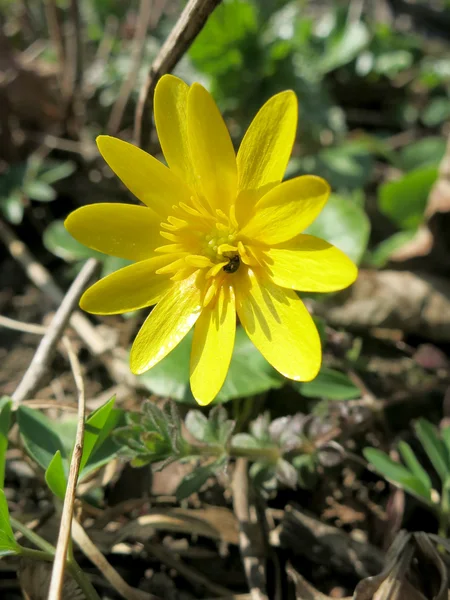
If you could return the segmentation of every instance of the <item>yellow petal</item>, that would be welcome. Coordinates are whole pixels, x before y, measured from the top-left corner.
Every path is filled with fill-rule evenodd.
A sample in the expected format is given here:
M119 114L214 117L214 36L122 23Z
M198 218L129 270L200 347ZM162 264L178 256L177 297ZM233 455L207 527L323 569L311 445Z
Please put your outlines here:
M302 291L313 292L330 292L340 290L352 284L357 276L357 269L354 263L341 251L327 242L313 236L300 234L300 235L281 245L264 251L270 278L277 285Z
M258 112L247 131L240 146L237 157L239 184L239 190L255 190L267 185L280 182L283 178L288 163L296 133L298 110L296 97L294 91L286 91L278 94L269 99Z
M171 285L171 283L166 276L156 275L155 271L168 262L166 256L158 256L126 267L115 272L102 279L88 289L81 298L80 307L89 313L104 315L122 313L153 305L158 301Z
M176 175L164 165L153 157L139 148L117 138L102 135L97 138L97 144L100 152L109 166L125 185L136 197L162 217L166 217L175 202L189 200L190 193L188 189Z
M198 187L206 199L213 208L222 208L230 205L236 199L237 181L237 170L235 153L229 133L222 117L213 99L203 86L195 82L191 87L188 96L187 112L188 120L188 132L192 159L198 179Z
M154 104L154 117L159 140L166 160L170 168L181 180L194 189L196 185L196 180L191 157L188 137L187 116L187 102L189 86L180 79L172 75L164 75L159 81L155 89Z
M234 276L237 312L241 322L251 340L273 367L286 377L301 381L309 381L317 375L321 362L321 345L316 326L300 298L291 290L283 289L255 274L252 270L241 268Z
M255 206L255 213L241 231L242 235L246 236L249 240L257 241L267 244L277 244L289 240L309 226L318 215L327 201L330 191L328 183L320 177L305 175L284 182L277 186L262 197Z
M223 286L219 291L215 302L204 308L195 326L192 347L190 365L190 380L192 393L199 404L203 406L209 404L216 396L220 390L225 380L231 360L235 337L236 323L235 301L233 287Z
M197 275L195 273L188 278L180 282L174 283L157 305L144 323L137 336L132 347L130 357L130 365L133 373L140 374L151 368L166 356L185 336L193 326L200 314L202 305L201 298L201 291L197 283Z
M160 219L148 207L111 203L100 203L82 207L71 213L65 221L65 227L76 240L90 248L106 254L134 261L138 261L152 257L155 249L162 241L159 234L160 226Z

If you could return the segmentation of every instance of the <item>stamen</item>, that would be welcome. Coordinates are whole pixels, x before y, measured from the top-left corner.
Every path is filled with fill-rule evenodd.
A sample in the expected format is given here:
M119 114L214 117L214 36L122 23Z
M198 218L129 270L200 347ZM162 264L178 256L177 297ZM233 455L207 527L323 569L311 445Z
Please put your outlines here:
M247 252L246 248L240 240L238 243L238 250L241 258L244 263L251 266L252 265L258 264L258 262L254 258L252 259Z
M217 250L219 254L223 254L222 255L226 252L235 252L239 249L238 248L237 246L233 246L229 244L224 243L224 244L219 245Z
M224 261L226 262L221 262L216 264L207 271L206 275L206 279L213 277L214 277L220 272L222 268L228 264L228 261Z
M161 228L165 229L169 231L176 231L178 228L175 226L165 222L160 224Z
M200 217L203 215L195 208L191 207L185 203L184 202L180 202L179 206L186 212L196 217Z
M221 218L227 221L228 223L228 218L226 214L220 209L216 209L216 214Z
M188 227L189 225L188 221L173 216L169 216L167 219L170 223L174 225L177 229L180 229Z
M236 204L232 204L230 208L230 216L229 216L231 224L233 225L233 227L237 229L239 225L236 217Z
M208 258L204 256L200 255L188 255L190 256L186 256L185 260L187 264L197 267L201 268L210 267L214 265L214 263Z
M216 293L217 289L216 290L215 280L213 280L210 286L207 291L203 300L203 307L205 307L211 302L214 297Z
M157 270L156 269L156 274L162 274L175 273L186 264L184 258L180 258L165 266Z
M181 241L179 236L175 235L171 233L166 233L168 232L161 231L160 233L161 237L162 237L170 241L179 243Z
M162 253L179 253L184 251L184 247L180 244L168 244L159 247L155 249L155 252Z

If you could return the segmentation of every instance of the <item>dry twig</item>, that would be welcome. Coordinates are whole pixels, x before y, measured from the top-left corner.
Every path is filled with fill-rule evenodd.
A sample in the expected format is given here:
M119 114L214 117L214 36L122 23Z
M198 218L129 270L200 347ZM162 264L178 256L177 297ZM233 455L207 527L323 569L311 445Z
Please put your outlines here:
M81 525L73 518L72 527L73 538L82 551L100 571L106 579L122 597L128 600L159 600L156 596L134 588L128 585L108 561L91 540Z
M68 550L71 539L71 527L78 476L83 449L84 435L85 409L85 395L84 384L81 372L81 366L68 338L63 338L63 342L68 354L70 363L77 389L78 397L78 415L77 428L74 448L72 454L66 491L64 501L50 584L48 600L59 600L64 582L64 571L66 564Z
M266 589L266 581L265 566L262 554L264 545L261 539L261 534L256 516L251 509L249 502L249 495L248 474L247 472L248 464L246 459L239 458L236 462L232 485L233 503L234 512L239 522L240 533L239 537L241 554L252 600L268 600Z
M55 282L50 274L35 258L24 243L20 240L6 223L0 220L0 239L5 245L13 258L16 259L34 285L44 292L57 306L63 301L64 295L62 291ZM70 315L70 324L85 344L94 355L102 354L108 346L104 339L99 335L95 328L87 318L77 311Z
M3 327L9 329L26 333L30 333L36 335L43 335L47 332L47 327L40 325L27 323L23 322L1 315L0 316L0 327Z
M221 0L189 0L178 20L159 52L151 67L144 83L140 91L139 99L136 108L134 128L134 143L139 146L141 142L141 138L144 114L148 118L152 111L154 89L159 78L163 75L172 71L194 40L205 24L209 16Z
M127 77L122 84L116 101L111 111L107 126L107 132L111 135L116 135L119 130L125 108L130 95L135 84L145 47L147 30L152 20L153 0L140 0L140 4L135 35L133 42L131 61L132 66Z
M160 545L150 543L146 543L145 546L147 550L157 558L160 562L165 564L174 569L192 583L201 585L210 592L222 596L228 596L233 595L231 591L224 587L211 581L204 575L197 570L189 566L180 560L171 552L165 549Z
M12 398L16 408L21 401L34 394L47 368L57 344L63 334L72 313L78 301L88 282L91 278L97 266L97 262L93 259L89 259L84 266L72 284L56 313L46 333L42 339L32 360L19 385L13 394Z

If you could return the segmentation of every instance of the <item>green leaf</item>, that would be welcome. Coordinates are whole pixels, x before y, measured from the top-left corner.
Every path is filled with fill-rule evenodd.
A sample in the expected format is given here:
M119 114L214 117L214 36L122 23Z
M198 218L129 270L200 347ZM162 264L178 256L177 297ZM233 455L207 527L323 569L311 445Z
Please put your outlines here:
M64 161L66 162L61 162L55 166L42 170L39 174L39 180L45 183L50 185L60 180L68 177L75 172L76 168L76 164L71 161Z
M366 46L370 38L369 32L366 26L360 21L351 22L339 32L339 35L330 38L330 42L327 45L323 57L318 66L321 72L325 74L333 70L350 62L358 56Z
M204 441L205 436L205 432L208 426L208 420L206 416L198 410L190 410L187 414L185 420L185 425L190 434L198 441Z
M403 170L408 171L427 166L432 166L436 167L440 162L444 155L446 147L446 142L443 138L430 136L410 144L404 147L400 154L400 165Z
M55 454L45 472L45 479L48 486L52 493L60 499L64 501L67 483L66 475L64 465L60 451L58 450Z
M424 124L428 127L434 127L439 125L445 121L450 117L450 100L446 97L437 97L432 99L428 105L422 113L422 120Z
M65 458L66 454L63 443L55 431L55 425L40 412L31 408L24 406L20 406L17 411L17 420L19 427L19 431L25 448L30 457L34 460L46 471L56 452L60 451L63 458Z
M196 67L204 73L209 75L218 76L229 71L238 73L244 62L245 45L241 42L251 39L257 27L256 11L254 6L246 0L231 0L218 6L208 19L205 26L195 40L189 51L189 55Z
M13 532L11 527L7 502L4 491L0 489L0 557L9 555L18 554L20 550L19 546L15 540Z
M56 199L56 192L51 186L46 183L42 181L36 180L32 180L24 185L24 193L29 197L35 200L43 202L50 202Z
M4 480L6 460L6 452L8 445L8 437L11 421L11 415L12 401L9 397L5 396L0 399L0 489L3 489L4 485Z
M449 463L449 454L444 443L439 437L437 431L431 423L425 419L421 418L415 424L415 432L430 460L444 484L450 474Z
M369 259L372 266L379 268L385 266L395 252L411 241L416 234L416 230L408 230L400 231L394 234L380 243L372 252Z
M91 473L111 461L121 451L121 445L114 440L111 435L115 429L124 424L124 411L117 409L112 409L100 433L92 451L82 471L80 471L80 481L86 477Z
M409 172L399 180L382 184L379 188L378 201L380 211L388 217L397 225L403 229L415 229L422 223L425 209L430 191L437 177L437 169L434 167L422 167Z
M363 451L364 456L383 477L415 496L426 500L429 505L431 501L430 491L423 483L420 479L410 472L407 468L391 459L386 453L374 448L365 448Z
M214 402L221 403L237 398L255 395L273 388L280 388L284 383L285 379L275 371L254 346L241 327L237 327L235 345L229 371L223 386ZM145 387L155 394L169 397L180 402L196 405L189 386L189 364L192 339L192 333L189 333L168 356L140 378Z
M88 461L95 448L96 445L99 446L106 436L102 434L103 430L113 408L115 403L115 395L110 400L91 414L86 421L85 426L84 435L83 452L80 464L80 468L79 472L81 473Z
M201 487L205 484L210 477L214 476L216 472L223 468L227 461L227 456L223 455L216 460L206 465L203 465L195 469L183 478L176 491L177 500L180 501L199 491Z
M347 375L334 369L326 367L322 367L319 373L315 379L309 382L292 382L293 387L299 391L303 396L311 398L322 398L332 400L341 401L353 399L360 397L361 393L359 389L351 380Z
M19 190L16 190L11 192L8 196L0 199L0 205L3 213L8 221L14 224L19 224L22 220L24 212L24 207L23 196Z
M323 239L336 246L351 258L356 264L360 262L366 250L368 242L370 230L370 223L367 216L361 207L346 198L336 195L332 195L322 211L317 218L308 228L305 233L311 234Z
M403 441L398 443L398 448L402 458L409 470L423 483L424 487L428 490L431 496L432 484L430 478L427 473L418 460L410 445Z
M60 220L56 220L49 225L44 232L43 237L43 241L45 246L50 252L66 261L73 261L93 257L101 260L105 259L105 255L88 248L73 238L64 226L64 222Z

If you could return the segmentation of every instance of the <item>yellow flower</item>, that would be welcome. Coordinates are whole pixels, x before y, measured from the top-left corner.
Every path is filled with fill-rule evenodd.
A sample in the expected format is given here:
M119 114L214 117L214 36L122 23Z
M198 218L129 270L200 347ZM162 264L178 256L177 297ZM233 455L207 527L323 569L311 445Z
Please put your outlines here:
M125 312L156 305L138 333L131 350L130 365L135 375L147 371L167 355L195 325L190 364L191 390L199 404L206 405L214 399L225 380L233 350L237 314L249 337L273 367L288 378L307 382L316 376L321 365L321 347L318 332L310 315L294 290L309 292L332 292L350 285L357 276L357 268L341 251L321 239L301 233L319 214L329 195L329 185L317 176L301 176L281 183L297 131L297 99L291 90L274 95L259 111L247 131L236 156L227 128L210 94L198 83L189 86L175 76L165 75L158 83L155 93L155 118L158 135L168 167L135 146L108 136L97 138L99 150L110 167L128 188L146 206L106 203L85 206L71 213L65 223L67 230L80 242L97 251L136 262L102 279L87 290L80 301L81 308L91 313L105 315Z

